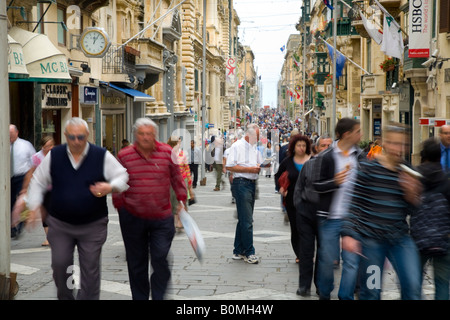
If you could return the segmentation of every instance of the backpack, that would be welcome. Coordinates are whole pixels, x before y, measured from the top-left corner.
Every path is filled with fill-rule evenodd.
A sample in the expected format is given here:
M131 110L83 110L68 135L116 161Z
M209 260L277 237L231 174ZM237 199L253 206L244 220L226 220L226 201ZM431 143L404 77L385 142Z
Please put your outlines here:
M446 255L448 251L448 247L450 231L450 207L448 202L444 195L441 192L433 190L423 193L421 203L412 213L410 220L410 232L421 254L432 256Z

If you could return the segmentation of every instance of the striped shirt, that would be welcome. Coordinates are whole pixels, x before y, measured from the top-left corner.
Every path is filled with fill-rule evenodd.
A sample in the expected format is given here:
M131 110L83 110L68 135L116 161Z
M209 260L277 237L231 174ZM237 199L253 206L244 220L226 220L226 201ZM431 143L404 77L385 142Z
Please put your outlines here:
M391 171L380 164L376 159L372 161L364 161L360 163L360 169L357 173L357 177L354 183L353 194L349 206L349 214L344 221L342 235L348 235L357 238L360 236L378 239L395 239L403 236L408 233L409 227L406 219L410 206L404 199L404 193L399 183L399 172Z
M172 186L178 201L187 201L187 190L178 163L174 162L171 157L172 149L169 145L156 141L155 149L152 153L150 158L147 159L132 145L121 150L118 155L119 162L127 169L129 177L128 185L129 189L125 192L113 195L113 201L116 208L124 207L128 211L134 215L146 219L154 219L156 220L168 218L172 213L170 199L170 187Z

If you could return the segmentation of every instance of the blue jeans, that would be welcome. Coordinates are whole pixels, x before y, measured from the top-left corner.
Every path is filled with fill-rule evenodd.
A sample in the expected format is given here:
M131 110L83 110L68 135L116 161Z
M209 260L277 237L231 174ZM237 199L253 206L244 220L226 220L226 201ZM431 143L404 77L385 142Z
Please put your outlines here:
M319 239L320 245L318 249L318 274L317 272L319 293L321 299L330 299L330 295L334 288L334 261L339 254L340 246L340 236L342 224L342 219L329 219L319 218L318 229ZM340 285L338 295L339 299L344 300L353 300L356 283L358 278L359 256L344 250L342 252L342 261L343 259Z
M256 181L249 180L241 178L234 178L231 187L232 194L235 199L237 211L238 222L236 228L233 253L247 256L255 254L255 249L253 245L253 213L255 201L256 187Z
M361 277L360 300L379 300L381 293L381 281L385 259L388 258L394 268L399 280L401 288L401 298L404 300L421 300L421 266L418 251L414 242L408 234L398 239L382 239L384 240L365 238L361 238L362 249L362 253L366 258L361 259Z

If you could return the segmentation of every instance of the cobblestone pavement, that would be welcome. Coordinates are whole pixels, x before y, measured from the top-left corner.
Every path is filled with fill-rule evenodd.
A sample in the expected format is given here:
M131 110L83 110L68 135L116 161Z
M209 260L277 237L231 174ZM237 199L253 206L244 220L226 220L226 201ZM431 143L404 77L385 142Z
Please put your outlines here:
M172 276L167 295L168 300L318 300L313 287L311 297L306 298L296 295L298 284L298 268L290 242L290 229L280 209L280 195L275 193L273 178L259 177L259 198L256 202L254 214L254 245L261 260L259 264L251 265L241 260L237 261L232 259L235 226L237 221L235 215L235 205L231 203L231 195L228 180L221 191L213 191L215 182L213 173L206 173L207 181L205 186L199 186L195 189L198 202L189 208L189 212L196 221L205 240L206 252L201 263L196 257L184 232L177 233L174 239L170 255ZM18 292L14 300L56 300L56 293L50 263L50 248L40 246L44 238L44 230L38 227L30 232L24 232L20 238L11 240L11 272L17 272ZM110 214L108 237L103 249L102 258L102 267L101 300L127 300L131 299L124 249L116 210L113 208L109 196ZM399 299L397 279L392 268L386 268L383 277L383 290L382 299L387 300ZM423 287L424 299L433 299L434 285L427 274ZM341 269L336 269L335 276L337 288ZM337 289L332 292L332 299L337 299Z

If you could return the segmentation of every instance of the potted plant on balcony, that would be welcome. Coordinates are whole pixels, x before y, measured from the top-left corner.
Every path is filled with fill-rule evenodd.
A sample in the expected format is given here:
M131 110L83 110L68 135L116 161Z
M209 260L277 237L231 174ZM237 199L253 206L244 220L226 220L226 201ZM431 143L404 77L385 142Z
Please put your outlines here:
M391 71L395 69L395 67L396 61L395 63L394 58L387 58L380 64L380 68L385 72Z

